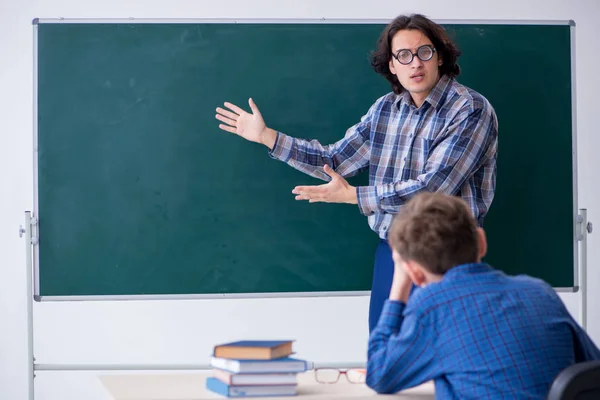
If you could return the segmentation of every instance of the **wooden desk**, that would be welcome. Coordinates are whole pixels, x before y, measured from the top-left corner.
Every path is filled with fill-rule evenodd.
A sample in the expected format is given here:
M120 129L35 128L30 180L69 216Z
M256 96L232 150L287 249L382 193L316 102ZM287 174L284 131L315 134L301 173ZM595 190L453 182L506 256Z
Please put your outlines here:
M205 400L224 399L226 398L205 390L205 379L213 373L207 370L206 372L187 372L183 373L153 374L107 375L99 376L100 381L114 400ZM349 384L343 375L336 384L320 384L315 381L313 371L309 371L298 375L298 395L287 397L269 397L270 400L281 400L302 399L313 400L336 399L368 400L376 398L397 399L413 399L426 400L435 398L433 383L427 383L394 395L379 395L363 384Z

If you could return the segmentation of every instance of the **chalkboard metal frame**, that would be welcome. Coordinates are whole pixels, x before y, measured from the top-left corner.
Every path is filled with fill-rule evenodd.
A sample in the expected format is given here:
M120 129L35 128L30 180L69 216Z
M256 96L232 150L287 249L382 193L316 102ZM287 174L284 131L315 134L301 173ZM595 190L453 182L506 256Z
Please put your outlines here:
M37 108L38 94L37 66L38 44L38 24L82 23L115 23L132 24L155 23L213 23L217 24L256 23L265 23L314 24L318 23L331 24L342 23L365 24L386 24L390 21L386 19L337 19L333 18L295 19L234 19L152 18L103 18L99 19L89 18L60 18L35 18L32 22L34 29L33 42L33 181L34 207L30 224L32 239L28 246L33 255L26 268L32 273L33 301L113 300L160 299L225 298L260 298L348 296L368 296L371 291L325 292L288 292L266 293L201 294L159 295L53 296L40 296L38 229L37 225L39 208L38 197L38 112ZM581 239L578 232L582 231L580 226L578 205L577 170L576 78L575 41L575 22L571 20L462 20L438 19L434 21L443 24L454 24L523 25L570 25L572 124L573 228L573 261L574 287L554 287L556 292L578 292L580 288L578 284L581 270L583 275L587 267L585 261L587 255L583 254L580 261L578 243Z

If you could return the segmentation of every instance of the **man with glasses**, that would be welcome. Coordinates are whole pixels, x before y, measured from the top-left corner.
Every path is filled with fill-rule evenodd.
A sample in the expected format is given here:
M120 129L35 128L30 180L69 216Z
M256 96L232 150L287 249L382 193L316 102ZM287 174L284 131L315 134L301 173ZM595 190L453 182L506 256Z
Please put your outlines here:
M389 81L393 91L378 99L358 123L348 129L344 137L335 143L325 146L315 141L297 139L267 127L256 104L250 99L251 114L226 101L227 110L218 106L216 118L221 121L219 128L268 147L270 156L312 176L329 182L318 186L298 186L292 191L300 201L357 204L360 212L367 217L370 227L381 239L376 251L369 314L369 330L373 329L377 322L384 302L389 294L393 273L391 252L386 240L392 218L410 198L421 192L440 192L460 196L468 203L477 222L481 225L494 197L496 172L497 120L493 108L482 95L458 83L455 79L461 71L456 61L460 53L441 26L421 15L398 16L383 31L371 61L374 70ZM353 187L344 179L365 169L369 170L369 186Z

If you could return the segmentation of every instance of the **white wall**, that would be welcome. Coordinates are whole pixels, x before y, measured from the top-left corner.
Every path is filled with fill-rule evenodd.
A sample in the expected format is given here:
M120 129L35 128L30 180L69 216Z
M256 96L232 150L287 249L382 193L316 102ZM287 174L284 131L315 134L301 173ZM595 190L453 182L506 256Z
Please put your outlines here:
M0 322L0 399L25 399L27 395L25 264L24 241L17 236L18 225L23 223L23 211L32 209L32 19L36 17L95 18L127 17L252 18L391 18L402 12L421 12L435 19L574 19L577 24L577 103L579 190L579 207L588 209L589 219L600 224L600 192L597 175L600 161L594 153L600 146L600 137L597 133L597 111L592 107L600 88L597 70L600 63L599 29L600 2L593 0L571 2L571 0L505 0L494 3L475 0L445 0L421 1L410 7L396 0L346 1L307 0L290 2L279 0L235 0L212 2L196 0L144 1L110 0L97 1L73 0L0 0ZM35 354L39 363L205 363L212 344L231 337L271 335L296 337L299 354L315 361L351 362L365 360L367 297L330 298L122 302L116 303L47 303L35 305ZM38 372L36 399L46 399L105 398L96 382L86 373ZM600 233L589 237L588 270L589 300L588 328L594 339L600 343L600 293L595 290L600 278ZM579 294L562 295L573 315L579 315ZM518 78L519 65L528 61L506 60L506 73ZM67 388L79 375L85 377L75 391Z

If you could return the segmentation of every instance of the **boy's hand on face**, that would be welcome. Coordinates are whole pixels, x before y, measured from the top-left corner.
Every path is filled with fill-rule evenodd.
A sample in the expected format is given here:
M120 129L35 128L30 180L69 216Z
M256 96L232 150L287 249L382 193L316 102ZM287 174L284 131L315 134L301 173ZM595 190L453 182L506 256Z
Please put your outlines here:
M399 263L395 263L394 270L394 275L391 289L389 299L396 301L401 301L407 303L413 283L406 271L402 261Z

